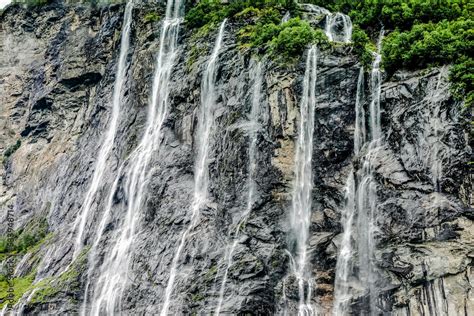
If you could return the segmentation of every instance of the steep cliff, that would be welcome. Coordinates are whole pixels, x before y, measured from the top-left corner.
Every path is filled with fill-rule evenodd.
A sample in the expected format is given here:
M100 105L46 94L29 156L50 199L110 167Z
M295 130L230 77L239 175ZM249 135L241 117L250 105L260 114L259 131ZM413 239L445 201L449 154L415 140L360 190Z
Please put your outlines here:
M168 314L214 314L217 308L224 314L296 314L299 302L298 280L291 275L292 255L296 241L290 222L301 105L308 52L293 66L258 58L238 45L235 38L240 26L229 20L223 28L222 46L216 53L212 107L206 162L209 170L207 197L194 214L196 163L202 144L200 115L204 98L203 89L219 29L198 33L181 24L175 48L162 38L166 14L165 3L139 2L131 10L130 47L126 56L117 131L102 171L101 183L92 199L90 214L85 218L83 239L78 249L76 229L110 122L119 60L125 5L98 7L65 5L58 1L32 10L10 5L0 16L0 125L0 148L3 152L0 212L4 224L11 219L15 232L14 237L2 240L2 270L14 267L12 279L15 295L14 313L34 314L94 313L94 303L103 312L121 311L126 314L156 314L162 311L166 293L170 292ZM361 289L352 292L349 309L358 314L371 312L399 315L469 315L474 309L472 263L474 252L472 181L467 164L470 154L463 104L450 94L447 67L418 71L399 71L388 79L383 72L380 94L382 144L372 160L374 184L377 196L370 294ZM312 181L308 249L310 272L314 289L309 300L323 315L332 313L336 267L342 240L347 178L361 166L365 152L353 153L357 96L368 113L372 94L369 69L358 86L361 64L349 45L335 44L329 49L318 49L311 167ZM143 134L160 124L139 182L145 192L140 204L130 213L132 170L138 160L143 159ZM152 92L162 80L169 80L168 102L163 120L150 125ZM112 276L126 280L108 296L101 291L110 259L127 273ZM115 261L121 252L113 252L123 235L130 240L126 261ZM174 66L157 80L157 55ZM1 236L7 236L7 224L0 226ZM169 283L172 266L176 271L174 282ZM2 295L7 293L8 283L2 281ZM350 238L357 240L360 230Z

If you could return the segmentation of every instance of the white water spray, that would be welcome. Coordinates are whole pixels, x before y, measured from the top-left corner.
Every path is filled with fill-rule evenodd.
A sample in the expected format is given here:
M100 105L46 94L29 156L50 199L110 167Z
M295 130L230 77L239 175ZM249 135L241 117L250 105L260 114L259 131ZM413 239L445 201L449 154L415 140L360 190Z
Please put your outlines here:
M231 238L233 235L233 241L231 246L224 257L226 261L226 269L225 269L219 293L219 300L214 314L219 315L221 310L225 292L229 269L233 263L233 254L238 243L242 225L245 223L253 207L256 191L255 176L257 165L257 141L258 131L260 127L259 120L261 113L261 94L263 77L262 74L262 63L260 62L253 66L250 72L250 76L255 79L253 86L252 104L251 108L250 117L251 125L249 135L249 145L248 154L249 162L248 166L249 170L248 178L247 203L246 207L240 215L235 228L231 230Z
M442 165L442 161L439 156L442 148L442 137L443 129L441 115L441 105L439 101L435 101L435 106L433 116L430 121L433 136L435 137L435 141L430 155L428 155L431 159L431 164L430 169L432 176L432 180L434 188L437 193L441 192ZM445 67L442 67L438 75L435 89L434 89L432 98L439 98L440 88L440 84L442 81L443 75L445 75Z
M316 103L317 57L317 47L313 46L308 52L306 67L303 85L303 94L300 106L300 120L298 130L299 134L296 146L295 163L295 175L294 186L292 196L292 207L290 217L291 230L296 240L294 255L292 259L294 260L293 271L298 283L299 302L298 305L298 315L311 315L315 314L315 310L311 301L312 297L313 285L309 264L307 244L309 238L312 201L313 178L312 175L312 163L314 124L315 120L314 115Z
M354 173L352 169L346 182L345 193L345 207L342 216L343 234L339 253L336 268L335 287L334 315L343 315L347 313L351 297L349 279L352 268L352 258L354 253L352 242L354 217L356 212L355 197L356 191ZM361 67L358 78L356 98L356 115L354 139L354 154L358 155L366 140L365 113L363 105L364 75L364 69Z
M113 246L106 255L100 270L99 276L92 291L91 310L92 315L106 314L111 315L122 310L122 297L128 281L129 265L131 254L131 247L135 235L136 225L140 216L140 210L144 202L144 197L149 179L149 166L153 153L157 151L162 132L161 129L168 113L169 93L169 83L178 50L178 40L180 25L182 21L183 7L184 0L168 0L167 4L166 15L161 28L160 45L154 77L145 131L139 144L128 158L128 165L124 165L125 175L125 183L124 187L127 204L125 216L118 230L118 235ZM119 184L120 172L110 192L107 208L101 223L101 230L94 244L96 249L104 232L105 222L110 216L111 212L113 197ZM91 258L96 258L95 254L91 254ZM84 314L87 308L83 308Z
M165 316L169 314L168 311L176 277L178 261L184 248L187 237L198 221L201 209L207 201L208 193L209 176L208 172L210 139L211 133L214 123L214 114L216 98L216 88L215 86L217 74L218 58L223 42L226 20L224 20L220 27L213 51L203 76L201 87L201 107L199 113L197 131L195 138L197 146L197 156L195 164L195 173L194 196L190 223L182 235L170 268L170 274L165 292L164 300L160 315Z
M290 20L291 19L291 15L289 11L287 11L283 17L281 21L282 24Z
M76 238L74 247L73 260L77 257L83 247L85 228L90 215L95 197L101 185L106 167L108 156L112 150L119 122L122 95L122 91L126 78L127 55L128 55L130 43L130 34L132 18L133 0L126 4L124 16L119 57L112 99L112 113L109 125L102 145L99 151L92 180L83 203L80 213L76 220L74 227L76 234Z
M374 169L373 165L382 144L382 135L380 111L381 76L380 68L381 58L380 52L383 35L382 30L378 44L378 50L373 61L370 81L371 97L369 108L369 131L366 130L365 119L365 113L363 107L363 70L360 71L357 85L356 108L356 123L354 139L354 155L360 155L362 147L366 149L365 155L360 157L362 166L361 170L351 171L346 184L346 203L342 218L343 234L336 268L335 295L333 315L345 315L350 314L350 303L357 291L362 290L364 295L369 296L368 314L376 314L376 299L378 295L375 284L377 280L374 261L376 223L377 199L377 186L374 176ZM354 256L357 252L358 260L354 262ZM357 269L353 269L353 265L357 265ZM357 241L352 241L357 235Z
M352 23L350 17L346 15L339 12L334 13L326 15L325 29L325 33L329 40L329 41L333 41L347 43L351 43L352 31Z
M363 101L364 103L364 69L365 68L361 67L358 78L357 86L355 110L356 117L355 120L354 145L354 154L357 155L359 154L362 147L365 144L367 135L366 129L365 118L365 111Z

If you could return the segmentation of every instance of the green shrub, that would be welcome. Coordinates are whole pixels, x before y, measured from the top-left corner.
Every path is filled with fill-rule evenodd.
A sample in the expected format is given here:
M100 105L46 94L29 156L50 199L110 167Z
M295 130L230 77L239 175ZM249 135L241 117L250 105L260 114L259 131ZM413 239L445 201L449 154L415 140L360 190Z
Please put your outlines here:
M150 12L146 14L143 19L145 23L156 22L158 22L160 19L160 15L156 12Z
M272 39L270 46L271 52L275 55L281 55L288 59L290 59L301 55L304 50L311 44L317 44L321 47L327 47L328 43L326 35L320 30L315 30L310 26L308 22L300 20L299 18L294 18L283 24L278 35Z
M0 281L0 309L4 307L5 304L10 303L7 299L8 295L8 290L12 284L13 290L13 305L30 289L35 277L36 272L34 271L24 277L17 277L9 281L3 275Z
M76 258L68 267L68 269L63 272L58 276L46 278L35 284L30 287L35 290L34 294L31 298L30 303L43 303L47 302L61 291L72 291L77 290L80 286L80 278L87 266L88 254L90 247L84 247Z
M46 0L15 0L11 2L21 4L28 6L35 6L44 5L48 3L50 1Z
M190 28L196 28L201 27L209 23L215 22L221 20L225 18L222 4L217 0L207 0L203 1L200 1L197 5L190 9L186 15L185 19L187 24Z
M296 9L296 4L294 0L239 0L233 1L228 4L222 4L220 0L201 0L198 4L191 8L187 13L185 19L189 28L198 28L210 23L218 23L226 18L242 18L241 13L245 14L257 9L273 9L280 13L280 19L282 11L290 11L294 12ZM246 9L247 13L243 13Z
M354 23L359 25L364 29L378 30L382 25L387 29L392 29L409 30L413 24L418 23L438 22L446 19L451 20L456 19L463 16L467 17L470 13L469 0L365 0L361 1L345 0L309 0L307 1L327 8L333 11L339 11L348 14L352 19Z
M455 62L463 56L467 56L473 48L474 32L473 30L474 26L473 20L461 18L455 21L445 21L435 24L432 23L415 25L410 31L402 32L396 31L387 36L384 41L383 51L385 68L390 71L399 68L400 66L421 68L430 65L437 65Z
M466 107L471 107L474 103L474 60L472 57L462 56L458 61L451 69L450 75L450 79L453 83L452 87L453 95L459 99L465 99L465 103Z
M414 25L412 29L404 32L396 31L387 36L384 41L383 50L383 64L389 74L402 67L414 69L447 64L453 64L450 76L454 95L460 98L465 98L468 106L472 104L473 96L473 89L472 85L473 73L473 60L471 54L474 49L474 21L470 19L460 18L454 21L449 21L445 20L435 24L431 23Z
M15 144L12 145L5 150L3 156L3 163L5 163L14 152L20 148L21 144L21 140L19 139L18 139Z
M312 44L317 44L322 48L327 48L329 44L327 37L322 31L313 29L309 23L298 18L294 18L282 24L276 24L271 20L266 20L262 23L260 19L257 19L255 24L246 25L240 30L238 34L241 47L248 48L257 48L262 52L269 51L272 56L280 61L287 62L299 57L308 46Z
M358 57L363 66L367 69L370 67L373 57L372 53L376 48L374 44L371 41L369 37L366 32L357 25L353 27L352 37L352 41L353 47L354 52Z
M25 253L34 248L37 247L46 239L47 235L48 225L46 219L42 218L43 219L34 219L23 229L13 232L10 236L0 237L0 254L5 254L10 253L14 254L19 253Z

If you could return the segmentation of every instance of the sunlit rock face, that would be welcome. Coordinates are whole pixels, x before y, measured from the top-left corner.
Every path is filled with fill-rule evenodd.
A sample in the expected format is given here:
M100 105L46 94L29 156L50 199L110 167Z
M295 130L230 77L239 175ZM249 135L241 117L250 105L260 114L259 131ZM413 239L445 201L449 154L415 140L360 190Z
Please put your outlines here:
M295 232L290 225L301 108L308 51L295 66L284 67L268 59L260 60L260 76L256 76L257 59L236 45L237 25L227 22L215 64L213 122L208 134L208 189L197 216L192 216L195 195L196 159L203 139L197 139L204 79L219 31L217 27L206 35L196 38L184 23L180 24L174 61L169 74L167 111L146 167L143 202L138 207L121 300L106 310L124 314L158 314L162 311L172 265L177 269L167 314L213 314L218 306L220 314L296 314L302 295L292 271L292 256L297 250ZM0 214L4 223L12 213L15 229L29 229L47 222L44 236L25 251L2 261L2 269L12 262L16 279L31 279L13 311L33 315L91 314L98 278L108 267L104 265L127 223L127 208L131 202L127 170L146 130L166 10L165 2L139 1L134 4L117 131L85 226L82 251L74 258L76 220L81 213L110 121L124 22L125 4L94 7L54 3L32 10L11 6L0 15L0 151L9 151L0 170ZM471 274L474 243L472 220L472 186L467 163L470 153L462 105L450 95L447 67L416 72L400 71L388 79L382 71L380 90L382 144L371 162L376 197L373 258L375 296L372 302L364 289L351 290L348 311L355 314L384 313L398 315L463 315L474 309ZM357 89L362 89L367 123L372 92L370 70L366 70L362 85L358 85L361 65L349 46L337 45L330 50L318 50L311 163L312 184L307 247L307 272L313 288L307 303L324 316L333 313L336 268L341 246L347 180L353 170L360 170L367 148L354 152ZM260 86L259 108L255 111L255 85ZM185 231L190 227L179 256L173 263ZM149 12L158 12L159 21L144 19ZM324 15L323 10L308 9L309 14ZM1 225L0 232L5 236L8 225ZM255 190L249 207L249 189ZM354 260L353 271L361 269ZM103 218L110 203L110 215ZM323 15L315 23L324 24Z

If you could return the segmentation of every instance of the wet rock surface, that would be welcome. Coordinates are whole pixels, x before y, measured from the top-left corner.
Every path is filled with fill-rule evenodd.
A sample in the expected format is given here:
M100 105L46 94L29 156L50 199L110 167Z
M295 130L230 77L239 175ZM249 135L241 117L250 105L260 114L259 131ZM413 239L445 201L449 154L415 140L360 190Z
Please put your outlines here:
M4 152L20 139L21 145L2 163L0 213L3 221L13 211L15 230L38 218L46 218L50 235L36 250L14 256L17 278L35 272L33 283L50 282L59 289L44 297L27 301L30 291L14 309L27 314L76 314L82 306L87 277L95 278L98 272L86 269L87 261L77 264L77 273L67 283L56 281L72 260L73 227L94 170L94 161L109 119L124 5L97 8L65 5L58 2L30 11L14 5L0 15L0 126L0 149ZM422 72L401 72L383 83L381 98L383 132L387 140L375 160L378 198L377 265L380 294L377 305L388 314L413 314L466 315L474 309L472 265L474 246L472 219L472 185L467 164L471 152L465 130L462 105L450 96L446 68ZM253 314L268 315L282 312L284 295L296 304L298 290L294 280L288 278L289 258L285 251L293 247L288 221L291 198L299 106L305 64L304 55L297 65L285 68L264 59L260 127L257 140L256 200L234 251L222 307L222 314ZM160 310L172 260L183 231L189 224L194 183L195 131L200 103L201 79L217 30L198 38L184 25L181 30L179 56L171 77L170 93L171 107L163 128L160 148L152 157L146 201L142 207L131 260L129 282L121 309L128 314L153 314ZM226 263L224 257L230 242L229 234L240 213L246 207L249 139L248 126L254 80L251 75L251 54L239 49L235 41L236 26L229 24L218 66L215 124L210 139L210 187L208 200L187 240L178 265L178 273L170 309L171 314L211 314L215 309ZM313 160L314 181L310 240L311 264L316 286L313 299L327 315L332 308L334 276L342 229L340 222L344 199L344 186L352 165L359 161L353 154L356 86L360 65L347 48L319 52ZM163 13L164 7L143 1L134 9L128 70L117 137L106 167L104 181L93 204L94 211L87 223L86 244L91 244L118 168L137 145L144 128L159 42L160 22L147 22L143 17L150 12ZM121 183L113 196L114 210L98 252L100 257L117 235L117 228L123 220L124 187ZM353 303L354 312L363 313L365 299L362 293ZM0 226L2 236L6 233L6 226Z

